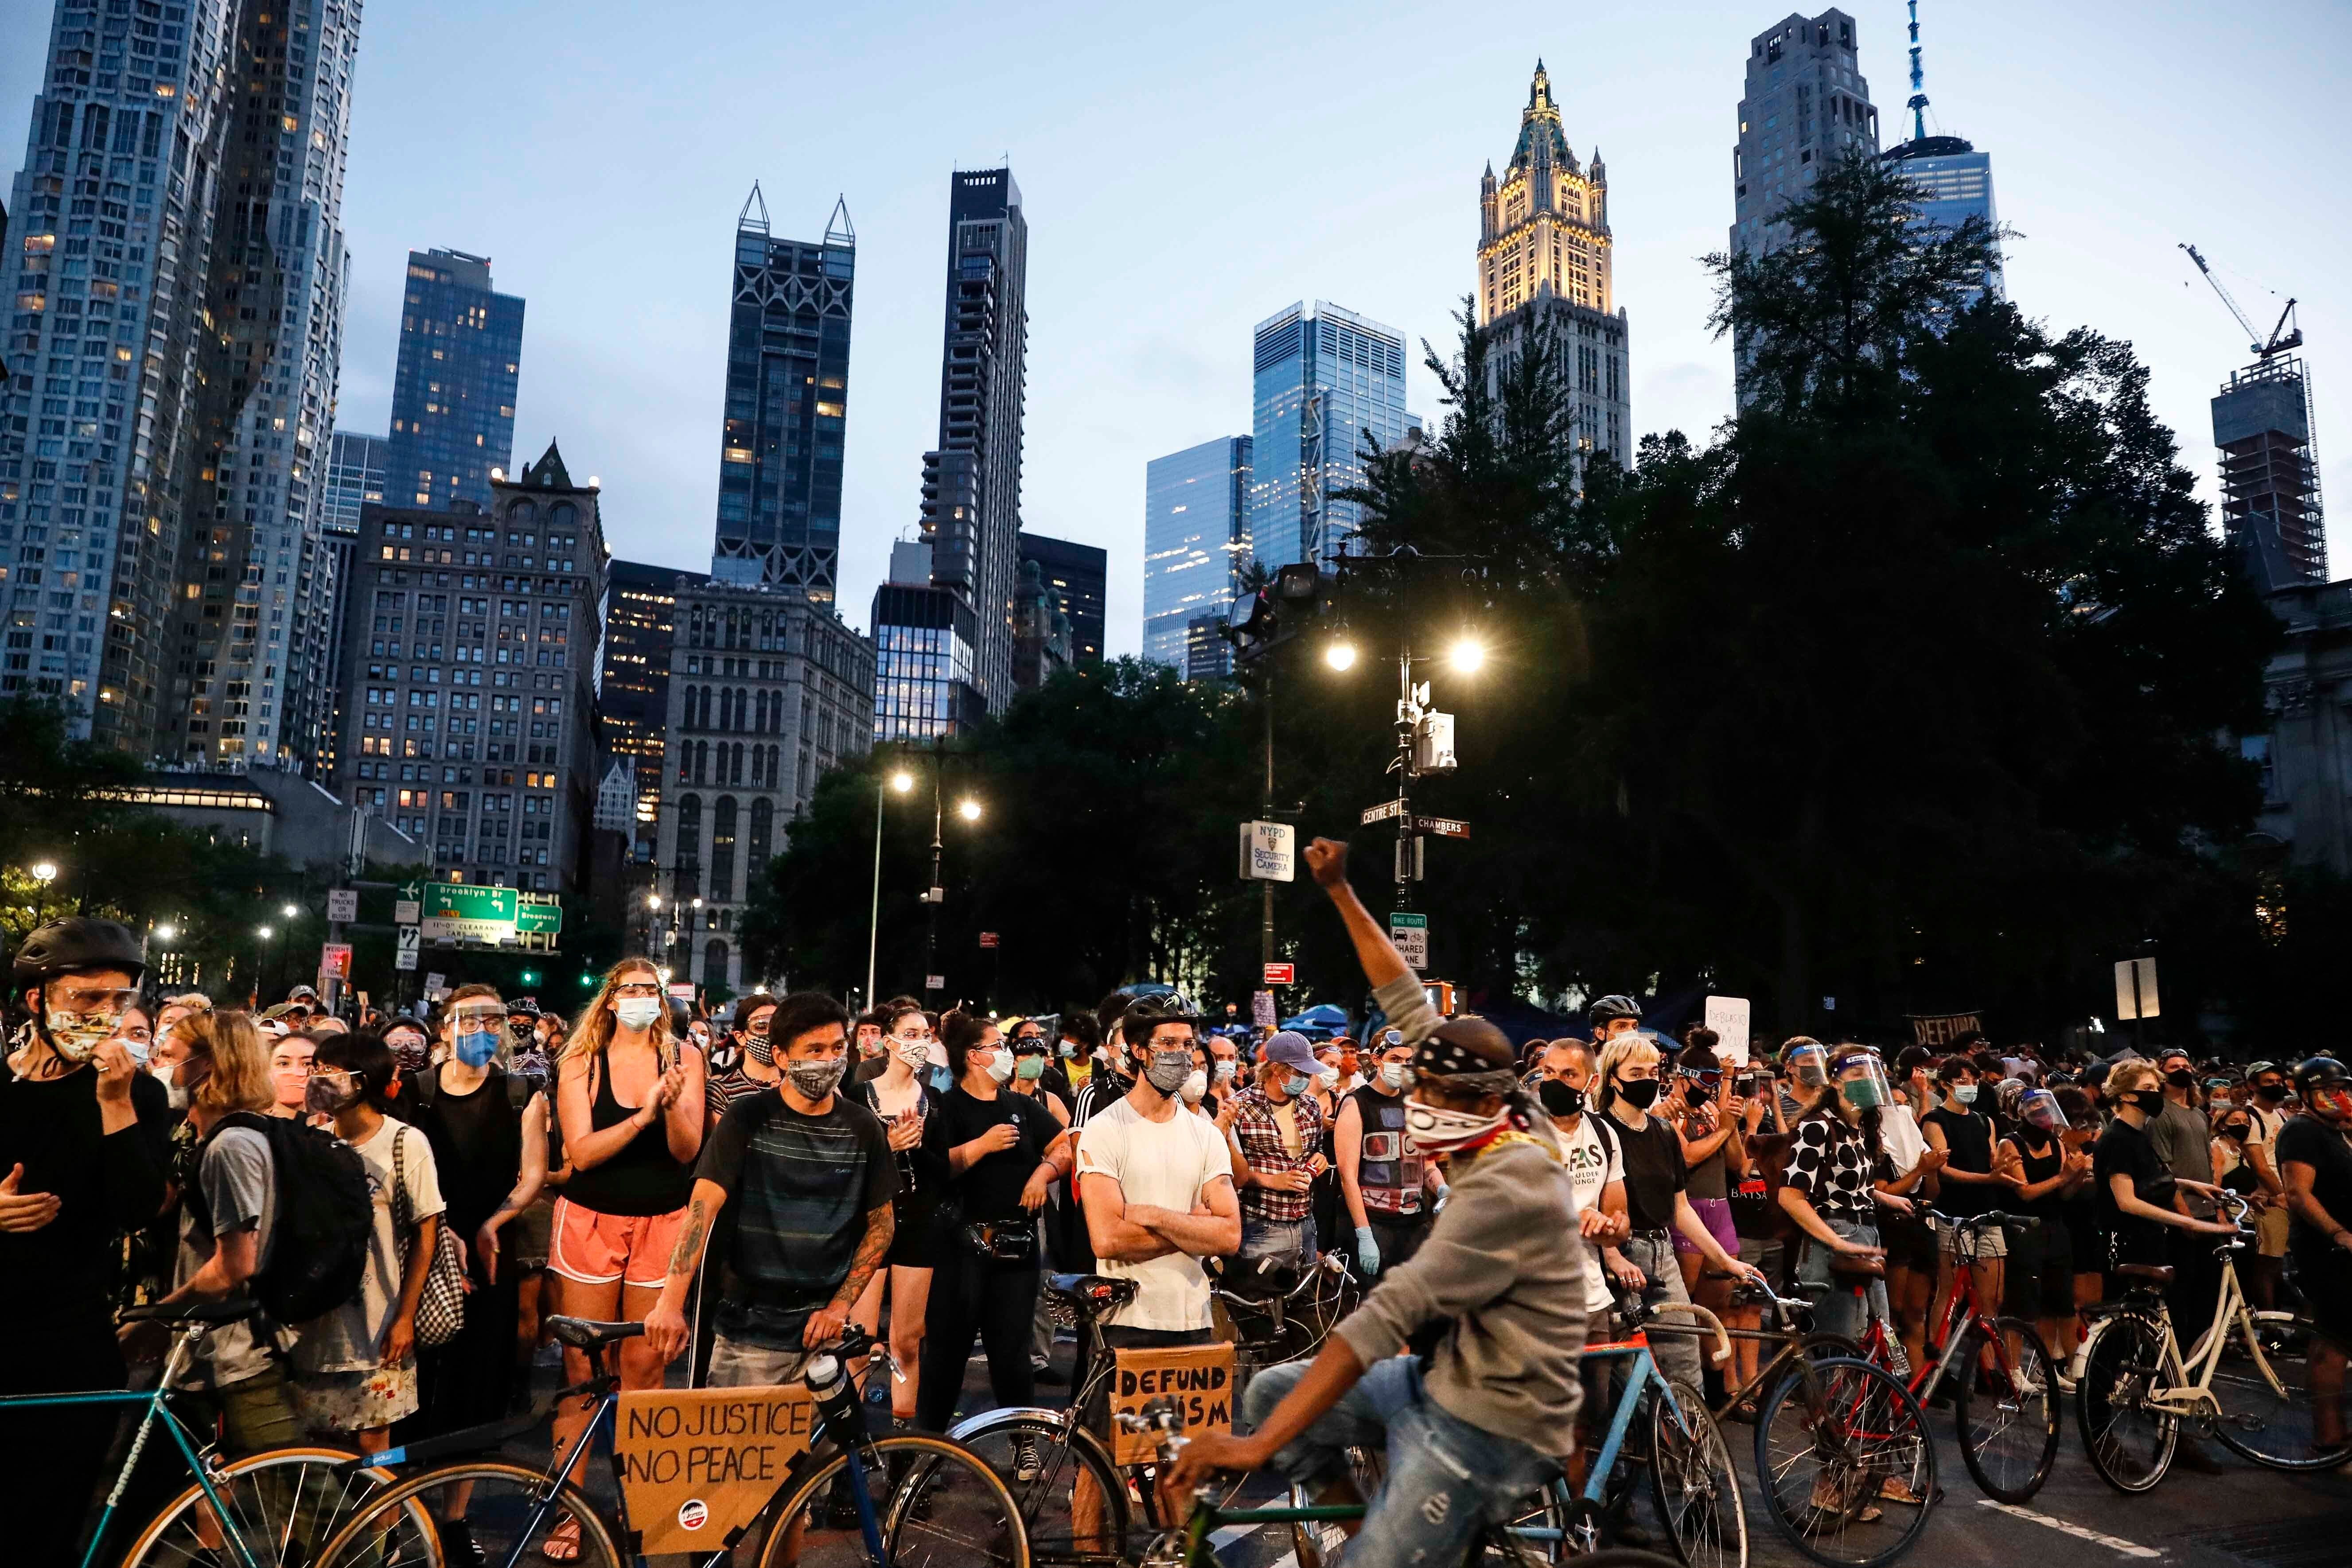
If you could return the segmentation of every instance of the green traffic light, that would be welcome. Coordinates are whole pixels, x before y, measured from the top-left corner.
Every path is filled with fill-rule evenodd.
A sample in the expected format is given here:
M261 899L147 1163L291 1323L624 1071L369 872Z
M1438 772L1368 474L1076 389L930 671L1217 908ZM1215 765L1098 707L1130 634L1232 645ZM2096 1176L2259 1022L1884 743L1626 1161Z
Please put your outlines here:
M592 973L583 973L580 977L580 984L584 987L593 987L596 983L596 977Z
M534 986L539 983L540 977L539 972L526 969L521 972L520 976L521 983L528 986Z

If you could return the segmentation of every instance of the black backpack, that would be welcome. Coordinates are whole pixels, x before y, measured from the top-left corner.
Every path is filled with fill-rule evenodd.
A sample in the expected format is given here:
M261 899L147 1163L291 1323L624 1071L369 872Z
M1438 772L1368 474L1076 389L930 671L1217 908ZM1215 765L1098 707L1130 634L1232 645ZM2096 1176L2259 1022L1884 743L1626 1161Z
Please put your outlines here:
M268 1141L274 1170L273 1229L267 1263L252 1281L255 1295L272 1320L283 1325L302 1324L343 1306L358 1294L373 1236L373 1199L364 1164L356 1150L333 1135L296 1120L239 1111L223 1117L213 1131L237 1126L261 1132ZM187 1195L209 1230L197 1187Z

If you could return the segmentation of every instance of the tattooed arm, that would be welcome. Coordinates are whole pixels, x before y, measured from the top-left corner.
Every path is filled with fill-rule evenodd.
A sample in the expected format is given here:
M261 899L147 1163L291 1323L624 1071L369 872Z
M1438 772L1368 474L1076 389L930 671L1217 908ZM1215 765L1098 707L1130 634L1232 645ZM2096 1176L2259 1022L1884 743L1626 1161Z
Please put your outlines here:
M712 1226L728 1198L726 1187L709 1179L697 1179L658 1298L645 1318L645 1337L666 1363L684 1350L691 1336L682 1305L697 1277Z
M812 1315L804 1328L803 1345L812 1350L841 1336L852 1309L887 1252L896 1228L892 1205L887 1200L867 1212L864 1235L853 1257L846 1278L826 1307Z

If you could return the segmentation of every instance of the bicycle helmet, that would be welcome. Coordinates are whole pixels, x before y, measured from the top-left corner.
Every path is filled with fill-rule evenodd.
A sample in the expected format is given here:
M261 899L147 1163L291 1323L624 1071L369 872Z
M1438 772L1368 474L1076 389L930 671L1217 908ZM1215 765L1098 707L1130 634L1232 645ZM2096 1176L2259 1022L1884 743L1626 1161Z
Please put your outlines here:
M1632 998L1622 994L1612 994L1595 1000L1587 1009L1590 1022L1595 1028L1620 1018L1640 1019L1641 1009Z
M2335 1121L2352 1119L2352 1076L2343 1061L2332 1057L2315 1055L2295 1067L2293 1077L2295 1091L2307 1110Z
M1137 997L1129 1003L1118 1016L1118 1021L1122 1039L1129 1043L1149 1039L1153 1029L1163 1024L1178 1023L1192 1026L1198 1033L1203 1022L1196 1008L1181 994L1171 991Z
M18 994L59 975L91 970L120 970L129 973L136 983L146 969L143 942L125 926L116 921L87 917L68 917L36 929L17 950L13 965L14 991Z

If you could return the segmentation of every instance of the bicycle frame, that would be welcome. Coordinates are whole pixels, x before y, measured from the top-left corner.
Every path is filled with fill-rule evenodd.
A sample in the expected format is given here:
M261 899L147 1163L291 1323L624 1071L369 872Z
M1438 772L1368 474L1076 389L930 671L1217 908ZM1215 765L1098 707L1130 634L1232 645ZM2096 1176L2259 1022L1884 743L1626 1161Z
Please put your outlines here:
M2214 1314L2209 1328L2184 1358L2168 1306L2158 1291L2136 1288L2126 1293L2122 1310L2137 1310L2161 1331L2165 1365L2172 1379L2168 1386L2148 1394L2148 1405L2179 1417L2220 1416L2220 1405L2210 1385L2221 1361L2224 1342L2231 1328L2242 1328L2248 1353L2274 1394L2284 1394L2284 1385L2270 1364L2252 1323L2250 1304L2238 1279L2233 1259L2224 1251Z

